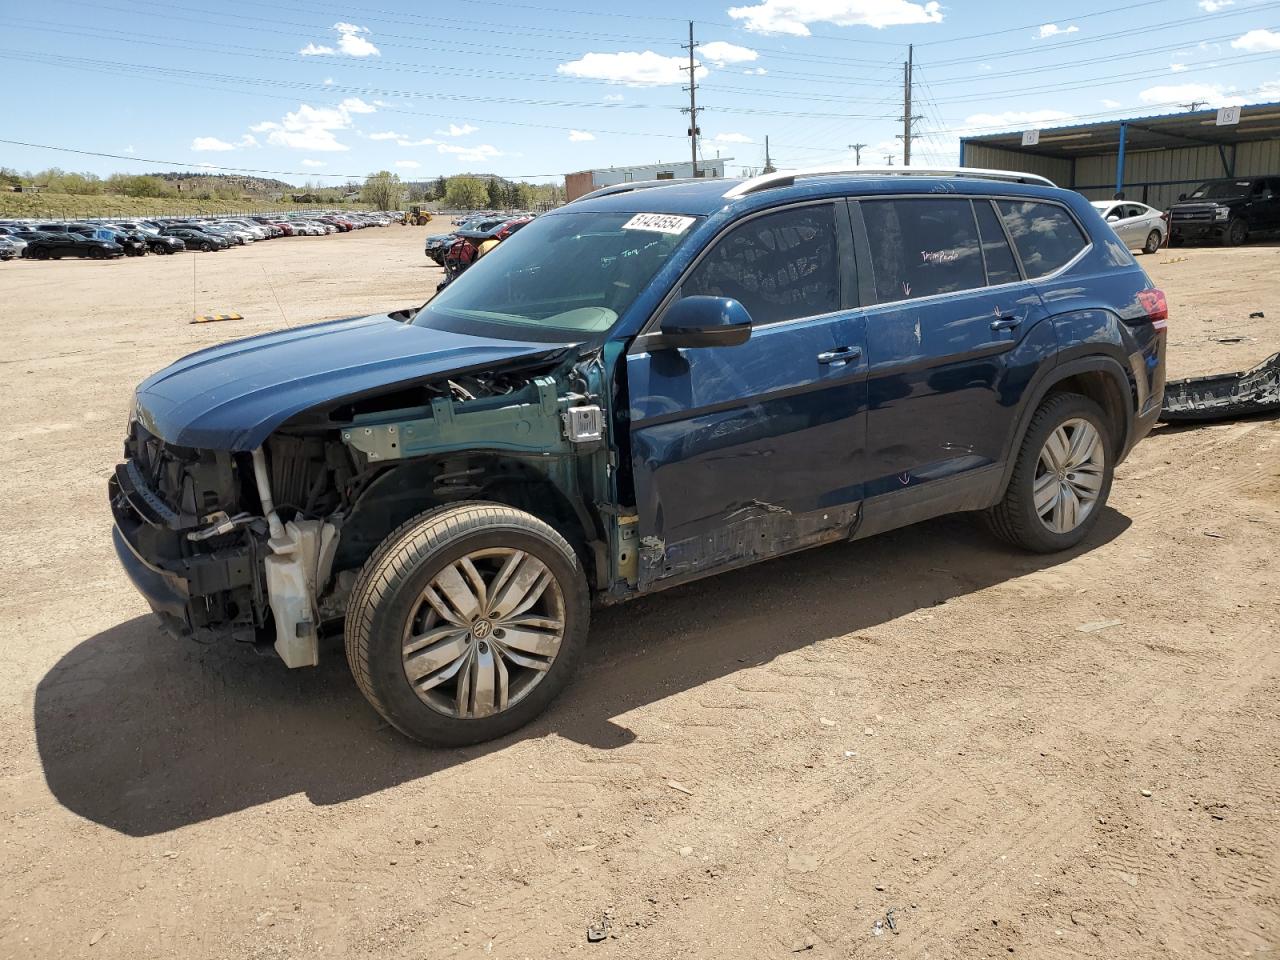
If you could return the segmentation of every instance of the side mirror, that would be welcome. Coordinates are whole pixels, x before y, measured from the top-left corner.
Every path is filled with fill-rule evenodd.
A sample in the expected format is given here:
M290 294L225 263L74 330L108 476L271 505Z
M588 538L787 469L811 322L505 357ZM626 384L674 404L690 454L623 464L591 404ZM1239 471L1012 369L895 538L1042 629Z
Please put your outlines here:
M1178 198L1178 202L1185 201L1187 197L1187 193L1181 193Z
M1106 217L1108 222L1117 221L1123 218L1121 216L1119 213L1112 213Z
M752 321L745 307L737 299L711 296L689 296L676 301L667 309L660 326L661 346L668 348L729 346L742 344L750 338Z

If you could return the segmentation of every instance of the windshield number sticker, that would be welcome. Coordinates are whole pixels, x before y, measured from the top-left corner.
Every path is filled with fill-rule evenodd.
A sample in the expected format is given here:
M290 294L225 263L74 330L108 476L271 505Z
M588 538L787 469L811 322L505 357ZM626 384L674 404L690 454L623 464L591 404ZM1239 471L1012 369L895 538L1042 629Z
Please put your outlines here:
M623 229L636 230L643 230L671 234L681 234L695 222L695 217L649 213L641 213L634 216L623 225Z

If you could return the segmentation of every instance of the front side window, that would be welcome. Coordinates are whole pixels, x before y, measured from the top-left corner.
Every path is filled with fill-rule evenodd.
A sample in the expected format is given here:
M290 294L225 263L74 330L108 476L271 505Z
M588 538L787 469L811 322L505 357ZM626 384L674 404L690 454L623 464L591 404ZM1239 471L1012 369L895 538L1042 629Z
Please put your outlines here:
M1074 220L1063 207L1056 204L1032 201L999 200L997 205L1020 256L1028 278L1032 279L1045 276L1063 267L1084 249L1088 242Z
M672 215L567 211L538 218L493 249L428 302L413 320L414 325L496 338L565 342L608 331L695 228L699 217Z
M986 284L981 248L973 211L969 199L906 198L898 200L861 201L870 247L878 302L885 303L981 288Z
M681 286L681 296L707 295L734 298L744 305L756 326L834 312L841 308L841 284L834 205L824 204L786 209L751 219L731 229L701 261Z

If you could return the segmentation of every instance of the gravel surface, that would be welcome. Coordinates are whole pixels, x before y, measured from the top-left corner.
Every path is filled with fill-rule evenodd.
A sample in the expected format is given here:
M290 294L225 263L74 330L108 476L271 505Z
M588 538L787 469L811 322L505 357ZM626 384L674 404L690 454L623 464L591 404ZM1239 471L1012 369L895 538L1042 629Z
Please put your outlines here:
M359 696L336 642L318 669L291 672L248 651L177 643L161 633L114 561L105 492L134 382L200 346L262 330L420 303L439 276L421 255L423 228L389 228L333 237L284 239L232 251L120 262L0 263L0 371L11 405L0 428L10 465L0 480L0 718L8 735L0 743L0 957L381 957L882 957L1189 958L1255 956L1280 949L1280 422L1270 419L1155 432L1118 471L1110 508L1084 548L1049 558L1011 552L959 517L783 559L599 613L579 681L535 725L503 741L459 751L424 751L389 730ZM1246 367L1280 348L1276 246L1164 251L1141 261L1171 296L1171 377ZM246 320L190 326L192 312L230 312Z

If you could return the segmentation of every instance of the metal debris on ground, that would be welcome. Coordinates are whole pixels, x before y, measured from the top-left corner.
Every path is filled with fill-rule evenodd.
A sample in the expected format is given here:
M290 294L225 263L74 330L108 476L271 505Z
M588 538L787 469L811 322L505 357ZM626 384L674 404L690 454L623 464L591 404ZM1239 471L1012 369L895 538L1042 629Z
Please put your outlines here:
M1236 344L1256 342L1254 338L1243 335L1234 334L1210 338L1214 342L1222 344Z
M1249 370L1172 381L1166 384L1163 408L1160 417L1161 421L1169 423L1207 421L1243 417L1280 410L1280 353L1276 353Z
M1265 313L1262 311L1254 311L1249 314L1249 318L1265 318Z
M1123 620L1116 619L1105 620L1083 623L1076 627L1077 632L1088 633L1096 632L1116 626L1123 624Z
M606 918L597 923L589 925L587 929L587 941L591 943L600 942L608 938L610 927L610 923Z
M896 933L897 931L897 927L895 917L895 909L891 908L886 912L885 919L885 924L890 930Z

